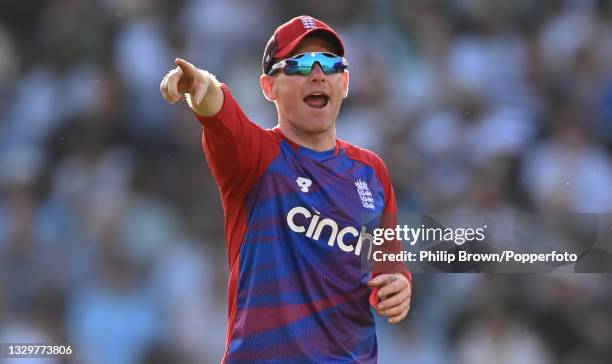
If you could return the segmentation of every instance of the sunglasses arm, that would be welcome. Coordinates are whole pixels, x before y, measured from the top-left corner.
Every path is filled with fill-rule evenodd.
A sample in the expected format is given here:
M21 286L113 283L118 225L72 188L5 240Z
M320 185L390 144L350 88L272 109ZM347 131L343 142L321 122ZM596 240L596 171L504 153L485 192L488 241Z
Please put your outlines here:
M286 61L284 60L282 61L281 61L272 65L270 70L267 75L271 75L275 73L275 71L280 70L281 70L285 67L286 63Z

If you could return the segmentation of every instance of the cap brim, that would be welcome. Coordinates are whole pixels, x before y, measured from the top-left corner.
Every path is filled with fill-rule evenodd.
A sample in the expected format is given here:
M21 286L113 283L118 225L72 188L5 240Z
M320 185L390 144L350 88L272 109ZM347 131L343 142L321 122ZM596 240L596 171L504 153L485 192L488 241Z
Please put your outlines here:
M284 58L290 55L293 51L303 39L309 36L316 35L320 34L327 38L334 43L337 48L339 56L344 56L344 48L341 40L337 34L327 29L316 28L309 30L297 38L293 40L289 43L283 48L279 50L275 53L274 58L279 59Z

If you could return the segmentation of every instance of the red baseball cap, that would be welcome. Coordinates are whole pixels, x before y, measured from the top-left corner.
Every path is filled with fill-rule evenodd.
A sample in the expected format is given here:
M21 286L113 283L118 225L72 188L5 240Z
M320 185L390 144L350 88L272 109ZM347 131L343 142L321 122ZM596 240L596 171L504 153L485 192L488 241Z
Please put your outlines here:
M344 47L341 39L337 33L330 26L319 20L307 15L301 15L290 20L277 28L265 47L262 63L263 72L268 73L272 65L278 60L287 57L305 37L312 35L320 35L330 40L335 46L337 50L336 54L340 56L344 56Z

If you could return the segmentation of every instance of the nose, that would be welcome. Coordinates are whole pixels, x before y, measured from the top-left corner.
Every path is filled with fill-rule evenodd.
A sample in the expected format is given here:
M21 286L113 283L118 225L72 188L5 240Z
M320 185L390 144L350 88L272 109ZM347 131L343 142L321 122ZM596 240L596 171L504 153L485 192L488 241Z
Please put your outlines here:
M313 67L309 75L310 82L311 81L315 82L319 81L323 81L325 75L319 63L317 61L313 66Z

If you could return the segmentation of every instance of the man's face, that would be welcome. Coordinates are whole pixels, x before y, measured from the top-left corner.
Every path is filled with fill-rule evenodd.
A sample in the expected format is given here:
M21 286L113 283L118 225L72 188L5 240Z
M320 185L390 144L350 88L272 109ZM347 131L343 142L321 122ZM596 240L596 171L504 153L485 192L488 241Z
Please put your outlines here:
M333 128L343 99L347 95L349 78L348 71L325 75L317 62L308 76L296 75L285 75L282 71L276 73L272 76L263 75L261 79L262 87L267 98L275 102L279 116L280 122L287 122L292 129L309 134L317 134L326 132ZM310 52L336 52L335 48L329 40L319 37L308 37L303 39L290 56ZM317 93L321 93L325 96L312 96Z

